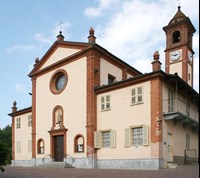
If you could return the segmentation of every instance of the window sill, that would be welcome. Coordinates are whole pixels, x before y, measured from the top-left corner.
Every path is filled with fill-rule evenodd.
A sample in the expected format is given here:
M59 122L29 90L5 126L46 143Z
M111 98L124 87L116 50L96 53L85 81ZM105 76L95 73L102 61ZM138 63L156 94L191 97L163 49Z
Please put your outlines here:
M144 104L144 102L140 102L140 103L131 104L130 106L134 106Z
M101 110L101 112L106 112L112 110L110 109L104 109L106 110Z
M110 149L112 147L101 147L101 149Z

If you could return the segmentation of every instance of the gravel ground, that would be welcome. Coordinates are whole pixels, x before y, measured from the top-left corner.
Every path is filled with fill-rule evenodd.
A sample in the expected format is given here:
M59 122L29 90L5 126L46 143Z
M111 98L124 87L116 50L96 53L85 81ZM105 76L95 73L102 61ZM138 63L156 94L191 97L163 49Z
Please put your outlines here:
M183 166L173 169L164 169L153 171L155 170L114 170L92 169L88 169L58 168L47 168L27 167L14 167L8 166L4 167L5 171L4 172L0 172L0 178L199 178L199 165L189 165L187 166Z

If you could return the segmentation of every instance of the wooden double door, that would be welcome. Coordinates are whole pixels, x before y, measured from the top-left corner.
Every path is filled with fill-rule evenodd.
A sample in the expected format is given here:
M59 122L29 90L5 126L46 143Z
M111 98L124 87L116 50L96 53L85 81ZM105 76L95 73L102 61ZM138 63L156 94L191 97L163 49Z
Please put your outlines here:
M63 162L64 156L64 136L54 136L54 158L56 162Z

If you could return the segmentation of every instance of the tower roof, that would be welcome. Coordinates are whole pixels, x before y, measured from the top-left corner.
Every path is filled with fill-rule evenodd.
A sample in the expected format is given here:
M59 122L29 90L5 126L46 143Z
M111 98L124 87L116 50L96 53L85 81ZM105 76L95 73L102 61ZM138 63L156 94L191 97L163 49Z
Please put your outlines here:
M178 10L174 16L173 17L168 24L168 25L163 28L165 32L166 28L167 28L177 24L183 23L187 23L190 27L191 26L193 32L193 34L196 30L189 18L189 17L186 16L181 10L181 6L178 6Z
M181 6L178 6L178 10L174 16L169 23L169 25L180 21L184 21L189 19L181 10Z

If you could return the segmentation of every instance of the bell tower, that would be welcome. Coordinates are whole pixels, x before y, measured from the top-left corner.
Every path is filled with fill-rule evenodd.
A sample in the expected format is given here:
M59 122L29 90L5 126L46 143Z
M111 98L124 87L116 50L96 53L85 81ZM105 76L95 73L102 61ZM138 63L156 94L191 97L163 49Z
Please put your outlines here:
M166 34L166 39L165 60L165 72L169 74L179 73L177 74L192 87L193 87L193 57L194 53L193 48L193 34L194 34L196 30L189 18L181 11L181 6L178 6L178 11L170 21L168 25L164 27L163 28Z

